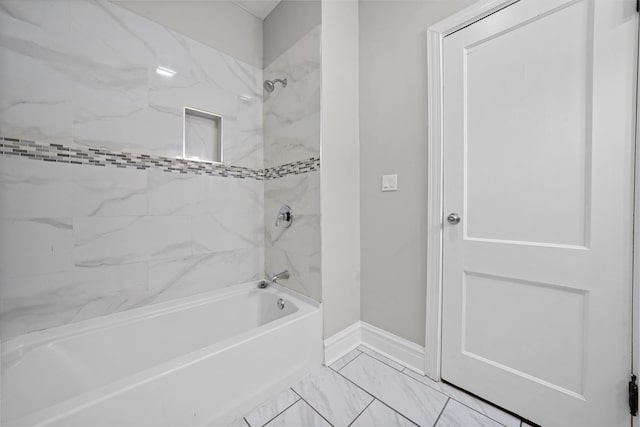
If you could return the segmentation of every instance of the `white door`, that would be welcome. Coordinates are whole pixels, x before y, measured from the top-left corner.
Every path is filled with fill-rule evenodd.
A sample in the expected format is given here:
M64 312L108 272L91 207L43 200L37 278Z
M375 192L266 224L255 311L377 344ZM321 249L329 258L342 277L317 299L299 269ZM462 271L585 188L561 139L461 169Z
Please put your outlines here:
M631 304L633 188L637 17L634 0L522 0L444 38L444 202L442 378L543 426L619 427L631 425L626 390L631 368ZM445 220L451 212L460 215L459 224Z

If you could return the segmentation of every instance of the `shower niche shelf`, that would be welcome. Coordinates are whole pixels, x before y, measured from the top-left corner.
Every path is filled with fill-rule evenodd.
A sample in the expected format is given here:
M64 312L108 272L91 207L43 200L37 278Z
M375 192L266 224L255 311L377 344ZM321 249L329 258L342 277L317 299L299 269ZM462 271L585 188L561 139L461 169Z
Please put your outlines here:
M190 107L184 107L183 124L183 158L191 160L221 163L223 160L223 120L222 116L214 113Z

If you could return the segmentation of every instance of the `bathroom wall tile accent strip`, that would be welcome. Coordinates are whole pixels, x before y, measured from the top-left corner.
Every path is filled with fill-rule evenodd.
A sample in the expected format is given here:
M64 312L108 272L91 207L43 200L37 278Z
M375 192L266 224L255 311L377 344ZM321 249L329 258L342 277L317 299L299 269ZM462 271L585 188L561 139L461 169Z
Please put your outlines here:
M42 143L5 137L0 137L0 155L7 157L18 157L51 162L107 167L134 168L143 170L151 168L175 173L218 176L222 177L245 178L260 180L280 178L288 175L305 173L318 170L320 166L319 156L266 169L256 169L222 164L193 161L184 159L109 150L102 148L92 148L77 146L70 146L54 143Z
M319 170L320 168L320 157L313 157L308 159L293 162L265 169L264 171L265 175L265 179L272 179L279 178L294 174L296 175Z

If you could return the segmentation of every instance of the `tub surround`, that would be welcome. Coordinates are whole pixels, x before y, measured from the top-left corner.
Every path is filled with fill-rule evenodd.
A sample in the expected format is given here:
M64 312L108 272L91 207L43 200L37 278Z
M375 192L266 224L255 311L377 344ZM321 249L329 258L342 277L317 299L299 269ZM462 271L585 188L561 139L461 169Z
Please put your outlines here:
M0 246L0 333L2 340L26 333L222 287L262 278L264 267L264 180L277 175L280 182L306 182L318 174L319 158L266 170L245 168L100 150L70 148L66 146L0 139L0 232L4 237ZM302 214L311 208L318 191L317 183L315 189L302 194L307 200L290 199ZM278 265L288 265L296 278L301 264L309 260L294 258L277 260ZM281 237L276 246L287 247L298 233ZM314 230L302 216L296 226L308 233Z
M0 135L41 142L51 142L172 157L182 155L183 123L183 107L187 106L214 112L224 117L225 147L224 158L231 165L260 169L263 165L262 120L262 69L248 64L107 1L65 0L50 2L28 2L17 0L6 0L0 6L0 60L3 77L0 81L1 114L0 119ZM172 78L155 73L159 65L176 72Z
M320 301L321 297L320 244L320 222L319 217L320 205L320 171L316 171L305 174L291 175L286 177L265 181L265 262L267 273L277 272L280 266L286 266L291 275L290 279L282 282L283 285ZM275 225L275 215L269 215L277 211L283 203L292 207L294 217L294 221L291 227L286 229Z
M264 94L264 122L265 164L267 170L282 169L279 165L297 163L320 158L320 42L321 26L316 26L265 68L264 78L286 78L288 83L286 88L277 87L274 92ZM265 273L269 274L287 268L291 274L291 278L281 284L320 301L322 297L320 262L320 173L319 168L309 168L309 174L280 174L277 178L265 181ZM294 217L293 225L287 229L275 226L275 215L283 204L291 206Z
M287 88L278 87L271 93L264 93L264 139L265 143L264 158L265 166L269 167L313 157L318 157L320 153L320 87L321 75L320 44L321 26L316 26L266 68L264 74L264 79L287 79Z
M0 157L0 273L0 335L3 340L28 332L57 326L153 303L158 301L262 278L264 237L263 222L263 181L194 174L170 173L161 170L77 165Z
M0 5L0 136L11 137L2 141L0 161L0 323L0 339L134 308L165 300L261 278L264 270L263 159L262 128L262 70L106 1L77 0L35 1L5 0ZM184 105L218 113L225 117L224 166L175 159L182 154ZM160 66L176 71L173 77L158 75L155 69Z
M108 2L65 0L58 2L29 2L6 0L0 6L0 61L3 73L0 82L0 243L0 340L258 279L269 273L289 269L293 277L284 284L320 302L319 175L320 162L319 145L319 25L266 69L264 76L288 78L289 85L265 97L265 131L268 147L263 145L263 71ZM182 154L182 112L185 105L223 114L225 126L224 163L205 163L176 158ZM285 231L273 227L277 210L286 201L293 207L294 225ZM159 64L177 72L171 79L154 73Z

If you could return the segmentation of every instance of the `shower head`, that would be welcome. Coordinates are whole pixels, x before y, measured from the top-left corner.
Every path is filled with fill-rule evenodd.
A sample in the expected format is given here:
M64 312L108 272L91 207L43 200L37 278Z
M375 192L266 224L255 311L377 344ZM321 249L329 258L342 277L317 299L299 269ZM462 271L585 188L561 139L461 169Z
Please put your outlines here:
M287 87L287 79L276 79L272 80L266 80L263 84L264 89L269 93L273 92L275 88L275 83L281 83L283 87Z

